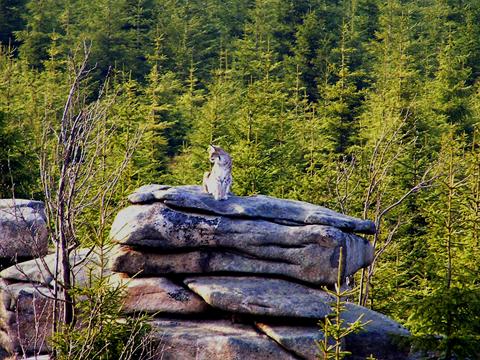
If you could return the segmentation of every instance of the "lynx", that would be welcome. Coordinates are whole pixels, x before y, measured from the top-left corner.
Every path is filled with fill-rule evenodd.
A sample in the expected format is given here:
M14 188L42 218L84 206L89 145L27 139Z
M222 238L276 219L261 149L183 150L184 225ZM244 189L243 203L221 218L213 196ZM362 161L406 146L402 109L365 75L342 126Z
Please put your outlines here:
M203 190L208 193L212 194L215 200L224 200L228 199L228 196L232 182L232 177L231 173L232 167L232 161L230 155L224 150L218 146L210 145L208 149L209 159L213 166L210 172L205 172L203 179Z

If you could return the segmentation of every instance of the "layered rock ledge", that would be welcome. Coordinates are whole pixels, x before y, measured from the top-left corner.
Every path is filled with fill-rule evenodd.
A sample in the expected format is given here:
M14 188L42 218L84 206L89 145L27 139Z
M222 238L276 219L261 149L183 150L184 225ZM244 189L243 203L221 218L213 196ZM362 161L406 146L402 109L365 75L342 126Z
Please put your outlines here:
M324 207L300 201L282 199L261 195L245 197L232 195L227 200L217 201L209 194L203 192L200 186L191 185L187 186L173 186L152 184L141 187L128 197L129 201L133 204L141 204L160 201L171 207L195 210L202 212L231 217L264 219L279 223L294 224L315 224L332 226L347 231L369 234L375 234L375 226L372 221L359 219L342 214Z
M112 270L142 276L175 273L191 274L212 273L253 273L285 276L316 284L333 284L337 277L340 247L343 248L344 260L343 273L345 277L370 264L373 257L373 248L367 240L352 232L374 232L374 223L343 215L322 207L298 201L277 199L265 196L241 197L235 195L224 201L215 201L211 195L202 193L199 186L168 187L159 185L141 188L128 198L135 204L120 211L112 225L111 239L121 245L112 264Z
M161 185L149 185L139 189L128 198L132 204L119 212L111 228L111 238L115 247L109 252L85 249L71 255L77 285L86 286L92 274L105 274L113 286L122 285L127 293L122 303L125 317L135 313L150 313L156 352L152 359L220 359L224 360L291 359L317 359L316 341L324 339L318 322L331 313L333 298L321 288L325 285L330 286L337 280L340 247L343 251L342 278L351 275L372 262L373 249L369 241L358 234L369 234L375 231L373 223L343 215L322 207L298 201L276 199L266 196L244 197L233 196L225 201L216 201L197 186L172 187ZM54 256L50 255L15 265L1 272L0 296L0 344L11 353L33 354L48 350L48 339L35 336L26 329L23 333L15 330L35 320L47 334L51 328L47 320L51 310L48 298L42 298L42 293L51 291ZM408 331L389 318L368 309L348 303L341 317L347 323L354 322L362 314L365 321L370 321L361 333L351 334L342 341L343 348L354 352L350 359L363 359L372 354L378 359L409 359L409 349L397 344L395 338L409 336ZM44 316L37 320L30 318L35 304L43 306ZM101 269L100 256L108 257L108 269Z
M185 306L183 314L191 313L194 317L168 318L168 313L162 310L166 317L155 321L166 359L316 359L318 354L315 342L323 338L317 322L332 312L332 298L320 286L333 284L337 281L340 247L343 253L342 276L344 278L369 265L373 258L373 247L362 235L375 233L375 225L370 221L353 218L322 207L303 202L262 196L243 197L231 196L227 201L216 201L197 186L183 186L149 185L140 188L128 197L132 204L119 212L111 228L111 238L117 245L110 260L111 271L122 273L124 277L134 276L136 280L169 279L203 301L208 306L195 314L189 306ZM408 335L408 331L392 320L378 313L349 303L341 318L347 322L354 322L361 315L370 322L361 335L351 334L344 342L344 347L356 350L351 359L364 358L371 354L378 354L378 359L403 359L408 357L408 350L397 346L392 337Z

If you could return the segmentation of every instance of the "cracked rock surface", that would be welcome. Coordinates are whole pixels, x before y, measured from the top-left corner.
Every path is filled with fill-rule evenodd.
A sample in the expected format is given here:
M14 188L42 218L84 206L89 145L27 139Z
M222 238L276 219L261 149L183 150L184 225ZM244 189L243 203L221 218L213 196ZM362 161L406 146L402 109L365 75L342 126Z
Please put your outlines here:
M333 298L322 288L336 283L339 270L340 248L342 251L341 278L346 277L369 265L373 258L373 247L362 234L372 234L376 229L371 221L358 219L312 204L263 196L241 197L232 195L227 201L216 201L197 186L173 186L153 184L141 187L128 197L131 204L117 214L110 231L113 249L80 249L71 254L75 284L86 287L99 276L109 277L105 284L123 289L122 310L125 317L140 313L150 314L154 349L152 360L208 360L263 360L318 359L317 344L324 336L318 323L331 313ZM0 272L0 345L10 353L38 354L49 350L48 338L51 328L52 304L46 295L52 292L55 255L43 255L32 260L19 263ZM341 316L346 323L354 322L361 314L368 323L362 332L350 335L342 341L342 348L353 353L349 360L364 359L372 353L379 360L409 360L409 351L396 343L393 338L410 336L408 331L386 316L348 302ZM13 205L11 201L0 201L0 209L24 211L27 218L37 219L43 208L40 202L21 201ZM41 330L41 336L32 332Z
M39 201L20 199L0 199L0 261L7 264L12 264L14 259L26 259L46 255L48 246L46 221L43 202Z
M297 318L322 319L331 312L330 304L334 299L325 292L321 290L312 289L306 286L284 280L253 277L224 277L202 277L185 279L185 284L212 306L228 312L266 316Z
M117 255L112 261L112 270L133 275L140 272L140 276L147 276L172 272L189 274L194 273L234 272L241 273L274 274L282 275L317 284L333 284L337 277L340 248L342 246L344 263L343 270L345 277L353 274L361 268L368 266L373 258L373 248L367 240L357 235L326 225L285 225L263 220L233 218L224 216L199 214L171 208L160 201L149 204L133 205L120 211L112 225L111 237L114 242L127 247L118 250Z
M264 219L276 222L295 224L316 224L332 226L347 231L370 234L375 233L375 226L372 221L359 219L342 214L321 206L294 200L282 199L261 195L244 197L232 195L225 201L215 201L211 195L203 193L200 186L181 186L171 187L167 185L160 185L152 184L140 188L128 197L132 204L160 201L171 207L189 209L194 211L232 217Z
M150 323L155 327L158 341L157 359L169 360L186 359L223 360L292 360L297 359L267 336L256 331L253 326L242 324L234 324L226 320L181 320L159 319Z

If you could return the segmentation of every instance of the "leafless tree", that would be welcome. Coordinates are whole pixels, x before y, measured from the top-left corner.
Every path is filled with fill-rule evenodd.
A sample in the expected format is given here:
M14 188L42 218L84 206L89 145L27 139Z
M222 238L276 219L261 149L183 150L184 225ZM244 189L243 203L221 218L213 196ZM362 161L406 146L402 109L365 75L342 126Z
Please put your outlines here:
M55 247L55 265L53 271L54 282L53 295L55 300L54 313L54 332L59 322L69 326L75 323L74 302L70 291L74 285L73 267L71 255L80 244L79 229L82 225L82 214L93 206L100 205L100 227L104 229L112 196L126 168L141 137L141 130L137 129L124 146L123 157L117 162L117 166L109 172L105 172L108 152L114 139L116 127L108 119L108 112L115 100L115 94L106 96L108 81L103 84L94 100L87 98L91 93L89 75L92 69L87 66L91 47L84 45L81 61L71 60L70 65L70 89L64 105L62 116L58 122L53 119L44 119L42 146L40 156L40 172L45 200L46 214L50 238ZM60 303L63 310L60 317L58 310Z
M390 191L396 186L391 181L395 178L391 175L398 167L399 163L410 147L414 145L417 140L411 133L409 127L410 114L408 108L404 114L388 126L384 126L374 138L372 146L368 152L368 158L353 157L339 164L337 170L337 176L333 190L340 208L344 213L353 197L362 196L362 218L374 220L376 232L373 236L372 244L375 252L373 261L367 268L362 270L359 287L358 305L366 306L369 299L371 284L379 259L392 243L398 230L407 220L403 214L399 214L396 219L386 226L385 218L412 196L421 190L430 187L437 176L432 172L433 166L426 167L414 180L414 184L400 193ZM363 195L358 193L363 189Z
M400 195L392 199L388 193L388 187L392 185L390 181L391 175L406 152L417 140L410 132L408 125L410 114L408 108L402 117L390 127L385 128L376 139L368 166L368 185L364 193L363 212L363 218L373 217L376 228L372 244L375 252L374 259L367 269L362 269L358 304L366 306L369 298L370 288L377 264L380 257L387 249L392 242L400 226L404 224L405 218L399 215L393 225L385 230L383 228L385 217L402 204L410 197L420 190L430 187L437 176L432 172L433 166L429 166L414 180L414 184Z

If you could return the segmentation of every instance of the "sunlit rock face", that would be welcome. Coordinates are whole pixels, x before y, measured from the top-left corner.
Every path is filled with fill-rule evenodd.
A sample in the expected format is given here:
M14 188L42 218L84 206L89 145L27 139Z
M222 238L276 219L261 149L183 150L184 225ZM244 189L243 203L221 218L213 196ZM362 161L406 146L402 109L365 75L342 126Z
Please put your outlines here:
M157 185L153 184L141 187L128 197L129 201L133 204L145 204L159 201L173 208L182 209L187 209L195 213L207 213L231 217L261 219L269 220L273 222L299 225L306 224L315 224L332 226L348 232L371 234L375 233L375 226L372 221L359 219L342 214L321 206L294 200L281 199L263 195L249 196L244 197L231 195L228 200L217 201L209 194L202 192L201 186L181 186L171 187L167 185Z
M322 207L298 201L277 199L265 196L242 197L232 196L226 201L217 201L194 186L170 188L152 185L139 190L129 197L134 204L120 211L113 224L111 231L111 239L121 245L112 264L112 269L116 271L147 276L174 273L246 273L285 276L317 285L335 283L338 271L340 248L343 254L343 277L350 276L360 269L369 265L373 258L373 249L369 242L353 232L368 233L374 232L374 225L369 221L352 218Z
M78 286L89 286L92 279L107 275L109 286L122 288L124 292L123 305L124 316L146 312L152 316L154 359L195 360L199 359L240 360L318 359L317 342L325 338L318 323L331 313L333 297L325 291L323 286L332 286L337 280L340 258L342 279L369 265L373 257L373 248L364 236L375 232L373 222L350 217L313 204L264 196L243 197L231 196L226 201L215 201L211 195L202 193L198 186L171 187L164 185L147 185L128 196L131 204L117 214L110 232L113 249L81 249L71 254L75 281ZM0 345L12 353L38 354L49 350L48 336L39 337L46 340L38 344L27 328L27 323L35 321L43 327L43 335L52 329L48 320L53 308L44 294L52 293L54 281L52 276L55 259L53 254L9 267L0 273L0 321L6 325L0 331ZM398 345L396 338L409 336L408 331L386 316L348 302L341 318L348 323L354 322L361 314L368 323L362 332L351 334L341 341L343 349L353 351L352 359L363 359L372 354L379 359L409 359L409 349ZM42 306L42 317L33 320L34 306ZM15 328L23 328L24 332L15 332Z

